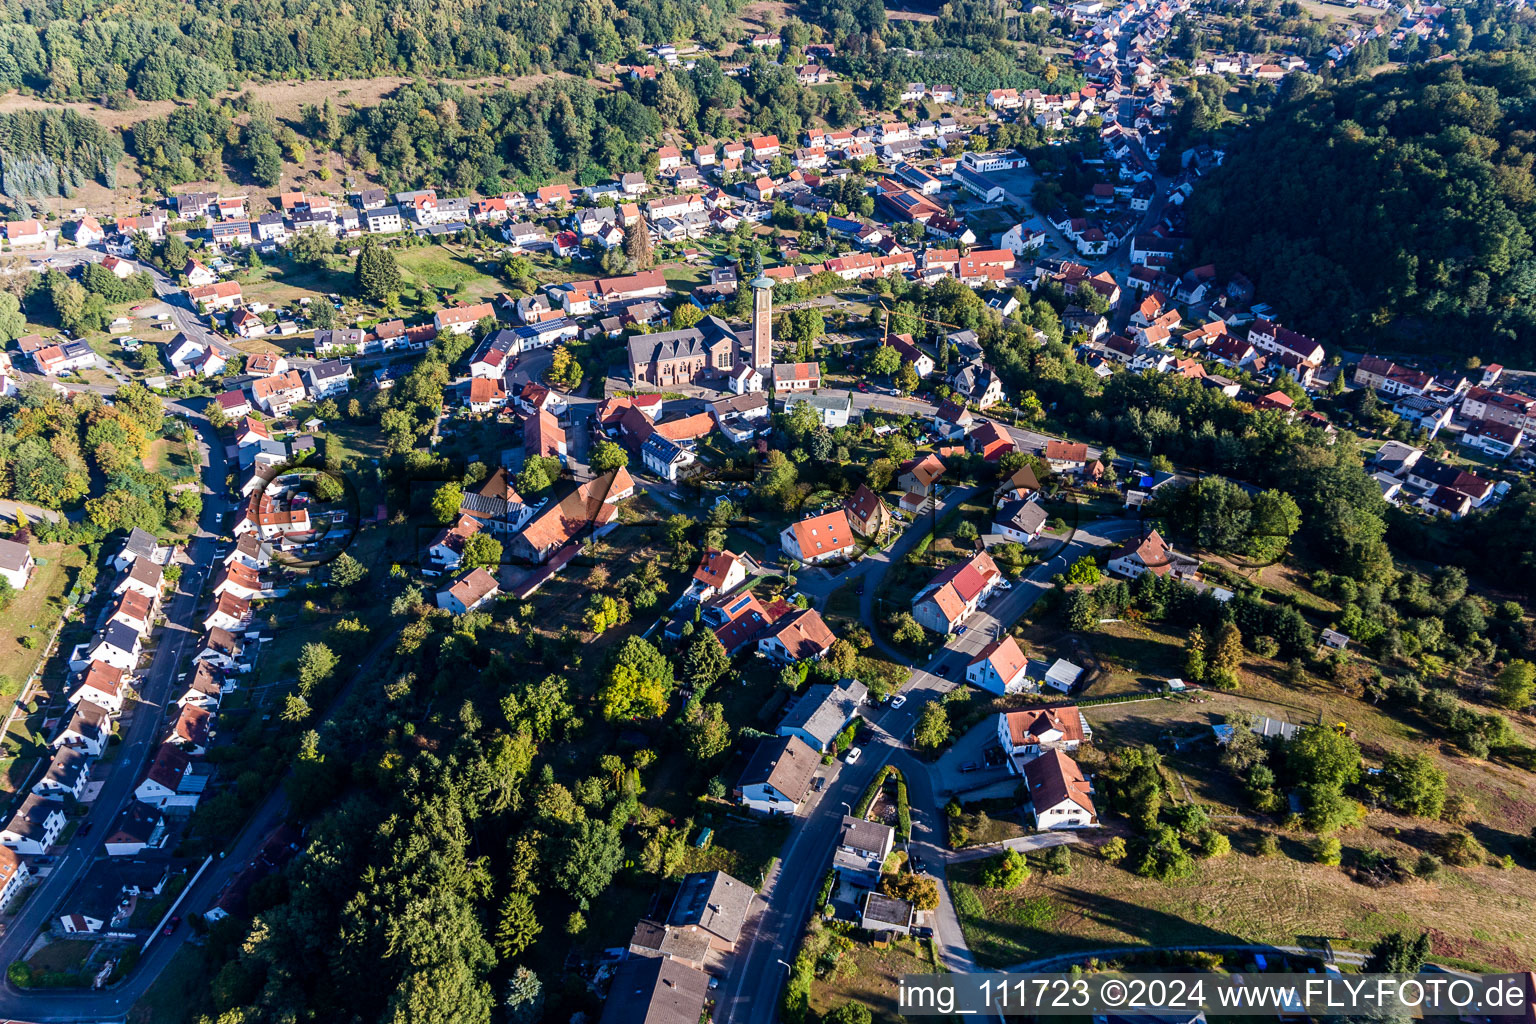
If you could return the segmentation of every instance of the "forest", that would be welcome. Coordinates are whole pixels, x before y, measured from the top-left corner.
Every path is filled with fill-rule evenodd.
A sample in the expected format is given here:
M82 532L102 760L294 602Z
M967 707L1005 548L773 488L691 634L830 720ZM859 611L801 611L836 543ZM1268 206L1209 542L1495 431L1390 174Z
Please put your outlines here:
M53 98L101 97L109 106L144 100L208 97L248 79L319 79L400 74L453 76L515 75L562 70L585 74L593 61L607 62L650 44L693 37L707 43L720 41L736 0L683 3L678 0L553 0L535 5L503 0L455 0L448 2L362 0L343 6L284 0L201 0L193 5L141 0L113 4L51 2L0 7L0 88L29 88Z
M1536 353L1536 314L1529 305L1536 288L1536 181L1531 174L1536 142L1529 110L1536 97L1536 62L1524 54L1504 53L1421 64L1333 86L1302 76L1262 122L1230 143L1225 161L1189 202L1189 225L1198 260L1216 262L1220 273L1245 272L1288 325L1308 333L1347 342L1349 348L1421 349L1460 359L1471 356L1529 362Z

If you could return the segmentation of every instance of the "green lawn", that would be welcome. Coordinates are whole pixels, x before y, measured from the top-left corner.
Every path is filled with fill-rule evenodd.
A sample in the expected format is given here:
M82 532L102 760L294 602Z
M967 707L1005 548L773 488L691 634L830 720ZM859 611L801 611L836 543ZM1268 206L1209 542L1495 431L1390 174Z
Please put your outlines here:
M14 596L9 605L0 614L0 699L9 704L38 663L42 653L41 645L50 635L63 609L63 597L78 571L85 563L84 549L57 544L43 544L33 541L32 554L39 563L26 588ZM30 651L21 642L24 637L36 637L39 648Z
M402 300L412 299L434 309L440 305L488 300L505 290L505 285L491 273L488 264L475 259L470 249L440 245L398 249L396 255L405 287L402 291Z
M204 952L201 947L190 944L184 944L138 1002L134 1004L127 1017L130 1024L173 1024L190 1019L195 1011L207 998L209 980L204 971Z

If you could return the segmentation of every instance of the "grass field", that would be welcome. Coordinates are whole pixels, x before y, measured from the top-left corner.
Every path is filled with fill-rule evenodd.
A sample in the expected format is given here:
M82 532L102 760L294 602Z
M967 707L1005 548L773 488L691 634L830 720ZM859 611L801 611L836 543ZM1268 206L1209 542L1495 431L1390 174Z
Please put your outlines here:
M505 285L476 262L466 249L442 245L397 249L396 255L404 285L401 297L403 301L413 302L434 310L439 306L488 300L505 290Z
M812 985L810 1008L821 1016L848 1002L862 1003L870 1008L875 1021L885 1024L895 1024L906 1019L899 1012L897 1000L898 979L905 974L931 974L937 971L928 939L897 938L884 950L856 939L852 949L842 959L852 959L852 966L842 966L831 976L819 979Z
M36 665L42 653L41 644L50 635L63 609L63 598L77 570L85 564L84 549L57 544L42 544L34 542L32 546L33 557L40 562L26 588L15 595L10 605L0 612L0 699L7 703L18 694L21 686ZM22 645L22 637L37 637L39 649L29 650Z
M1429 930L1437 957L1510 970L1536 956L1536 932L1528 923L1536 904L1529 870L1485 868L1443 871L1438 880L1375 888L1356 883L1338 868L1310 862L1299 840L1282 835L1280 856L1260 857L1238 852L1217 860L1198 861L1192 877L1169 884L1142 878L1093 856L1075 855L1071 876L1056 877L1037 872L1019 889L1005 894L976 885L979 861L958 866L950 876L962 893L954 898L967 941L983 966L999 968L1067 952L1130 945L1217 945L1259 942L1294 944L1304 936L1329 936L1340 948L1366 948L1385 932ZM1345 850L1367 847L1402 852L1404 846L1379 825L1343 835ZM1253 849L1259 833L1241 830L1233 836L1235 850Z
M204 952L199 946L184 944L138 1002L133 1005L127 1017L129 1024L172 1024L190 1019L207 998L209 980L203 969Z

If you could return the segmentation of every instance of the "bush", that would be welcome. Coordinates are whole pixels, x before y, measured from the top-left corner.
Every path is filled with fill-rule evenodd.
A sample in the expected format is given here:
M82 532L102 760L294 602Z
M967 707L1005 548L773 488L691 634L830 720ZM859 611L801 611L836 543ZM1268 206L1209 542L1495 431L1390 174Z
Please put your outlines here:
M1123 838L1116 836L1103 845L1099 851L1102 858L1108 863L1117 864L1123 860L1127 852L1126 844Z
M1029 877L1031 873L1024 855L1016 850L1007 850L983 862L979 878L983 885L993 889L1008 890L1016 888L1024 883Z
M1340 864L1342 859L1342 848L1338 839L1330 837L1325 837L1314 841L1312 845L1313 856L1316 862L1329 866L1336 866Z
M1461 867L1471 866L1482 862L1486 856L1486 851L1474 836L1464 831L1457 831L1446 834L1440 841L1440 855L1446 863Z
M1252 637L1250 644L1253 651L1262 657L1269 658L1275 657L1279 652L1280 647L1278 642L1275 638L1264 635Z
M1278 839L1274 834L1266 833L1261 838L1258 844L1257 851L1257 856L1268 857L1277 856L1280 852L1280 848Z
M1230 841L1225 834L1213 828L1207 828L1200 831L1197 836L1197 844L1202 856L1209 858L1215 858L1224 856L1230 853L1231 847Z
M1069 845L1063 844L1049 848L1043 859L1045 869L1053 875L1066 876L1071 873L1072 864L1071 851Z
M1424 853L1418 859L1414 869L1415 875L1422 879L1431 880L1439 874L1443 866L1441 858L1429 853Z

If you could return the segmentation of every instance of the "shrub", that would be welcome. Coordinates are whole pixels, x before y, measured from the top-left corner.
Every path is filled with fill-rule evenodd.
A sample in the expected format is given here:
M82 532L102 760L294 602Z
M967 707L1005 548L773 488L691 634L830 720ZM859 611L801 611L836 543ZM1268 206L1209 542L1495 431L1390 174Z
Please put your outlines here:
M1100 854L1106 862L1113 864L1119 864L1126 855L1127 851L1125 842L1123 838L1116 836L1100 847Z
M1486 851L1474 836L1464 831L1456 831L1447 834L1440 840L1440 855L1446 863L1461 867L1471 866L1482 862L1486 856Z
M1330 837L1325 837L1314 841L1312 845L1313 856L1316 862L1329 866L1336 866L1340 864L1342 859L1342 848L1338 839Z
M1252 638L1250 644L1253 651L1262 657L1273 658L1279 653L1279 643L1275 638L1265 635L1260 635Z
M1045 869L1054 875L1066 876L1070 874L1072 865L1071 851L1068 845L1063 844L1050 848L1044 856L1044 863Z
M1029 878L1031 872L1024 855L1016 850L1007 850L983 862L979 878L988 888L1007 890L1017 888Z
M1257 849L1257 855L1264 857L1270 857L1278 855L1280 852L1278 837L1270 833L1266 833L1261 837Z
M1213 828L1207 828L1200 831L1197 836L1197 843L1202 856L1209 858L1215 858L1224 856L1230 853L1231 847L1230 841L1225 834Z
M1418 859L1413 871L1417 877L1427 880L1435 878L1444 866L1441 858L1429 853L1424 853Z

